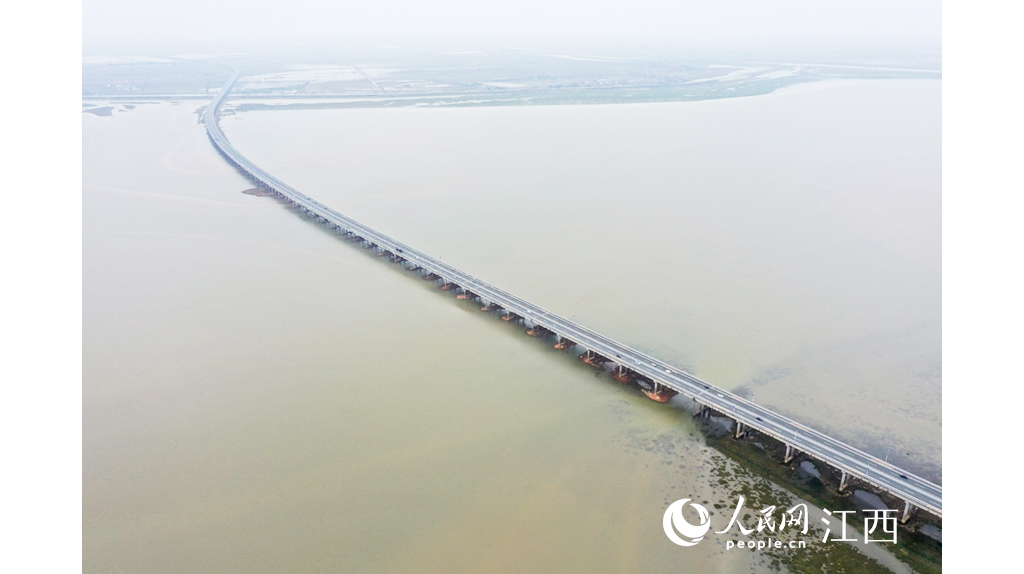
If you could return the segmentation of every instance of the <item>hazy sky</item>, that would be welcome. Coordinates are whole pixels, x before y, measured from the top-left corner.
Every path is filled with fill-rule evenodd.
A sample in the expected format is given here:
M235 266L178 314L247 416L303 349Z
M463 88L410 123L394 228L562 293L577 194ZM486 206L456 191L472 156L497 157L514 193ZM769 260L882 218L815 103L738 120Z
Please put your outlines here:
M430 2L410 0L339 1L321 0L83 0L83 37L84 45L152 42L239 41L375 41L400 42L404 40L589 41L638 41L675 42L721 40L829 40L852 41L918 40L939 41L941 30L941 0L685 0L528 0L515 2L487 0L438 0Z

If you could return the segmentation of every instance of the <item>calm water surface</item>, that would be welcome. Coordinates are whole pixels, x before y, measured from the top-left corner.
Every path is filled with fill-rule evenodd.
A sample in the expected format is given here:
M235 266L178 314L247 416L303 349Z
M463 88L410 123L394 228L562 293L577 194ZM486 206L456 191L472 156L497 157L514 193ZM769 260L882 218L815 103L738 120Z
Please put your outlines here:
M656 405L539 342L301 220L272 200L237 193L248 186L210 147L191 103L143 105L112 117L84 116L84 538L86 571L746 571L764 568L755 558L706 543L683 551L667 542L659 524L666 504L678 498L723 499L709 475L723 460L703 445L686 413ZM940 464L939 81L877 81L812 86L763 97L692 103L607 106L259 112L224 118L224 130L242 152L289 183L348 214L502 287L882 455L938 479Z
M718 385L748 392L753 398L865 448L934 479L940 479L941 226L940 81L921 80L817 83L762 97L648 105L257 112L225 119L224 129L244 153L291 184L354 217L528 299L683 367Z

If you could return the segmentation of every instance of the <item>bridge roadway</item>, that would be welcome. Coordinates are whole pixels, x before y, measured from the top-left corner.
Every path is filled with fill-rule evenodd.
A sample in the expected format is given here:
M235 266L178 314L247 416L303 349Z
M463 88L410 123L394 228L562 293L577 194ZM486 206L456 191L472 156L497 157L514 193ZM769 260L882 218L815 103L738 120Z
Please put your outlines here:
M719 412L750 428L755 429L809 456L874 486L941 518L941 486L922 478L793 420L702 380L686 372L589 329L516 296L355 221L296 190L254 164L233 148L217 124L219 108L238 77L238 71L205 110L204 121L212 142L227 159L253 179L332 227L353 233L382 249L404 258L409 262L517 315L666 387L670 388L702 405Z

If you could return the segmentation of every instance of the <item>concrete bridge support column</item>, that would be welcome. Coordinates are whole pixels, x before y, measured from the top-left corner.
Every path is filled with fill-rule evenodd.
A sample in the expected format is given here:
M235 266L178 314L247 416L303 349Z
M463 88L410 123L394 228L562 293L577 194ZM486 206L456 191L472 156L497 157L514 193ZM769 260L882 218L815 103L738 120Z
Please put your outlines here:
M551 331L542 326L530 321L530 327L525 331L527 335L534 337L542 337L551 334Z
M628 383L631 379L631 375L629 371L625 366L621 365L617 365L613 370L612 376L614 380L620 383Z
M915 508L910 502L905 502L904 508L902 514L900 521L902 524L906 524L910 519Z
M791 462L797 453L797 451L792 446L787 444L784 459L784 464L787 464Z
M743 433L743 425L740 421L736 421L736 428L735 437L736 439L740 439L742 437Z
M839 492L843 492L846 489L849 477L847 471L842 471L840 484L838 490Z

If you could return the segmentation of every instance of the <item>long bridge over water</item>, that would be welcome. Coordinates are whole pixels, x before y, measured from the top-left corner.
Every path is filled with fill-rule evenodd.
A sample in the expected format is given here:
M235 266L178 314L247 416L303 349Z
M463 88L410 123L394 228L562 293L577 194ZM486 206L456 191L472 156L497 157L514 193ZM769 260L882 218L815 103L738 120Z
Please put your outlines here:
M616 379L633 378L649 389L648 395L655 399L678 393L693 401L694 416L702 416L713 410L733 419L737 438L753 429L780 442L786 446L785 462L789 462L798 452L831 466L841 473L839 491L845 490L852 477L905 501L901 520L907 521L915 507L942 518L941 486L741 397L719 388L697 377L518 297L362 224L324 205L291 187L254 164L232 146L218 126L218 111L239 75L238 70L206 109L203 118L211 141L225 158L263 189L279 197L329 227L363 242L394 261L423 272L427 278L442 282L445 290L458 290L460 298L479 299L487 309L500 311L506 320L523 321L534 334L549 334L558 337L559 347L578 346L585 350L584 359L594 365L615 364Z

